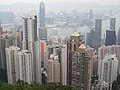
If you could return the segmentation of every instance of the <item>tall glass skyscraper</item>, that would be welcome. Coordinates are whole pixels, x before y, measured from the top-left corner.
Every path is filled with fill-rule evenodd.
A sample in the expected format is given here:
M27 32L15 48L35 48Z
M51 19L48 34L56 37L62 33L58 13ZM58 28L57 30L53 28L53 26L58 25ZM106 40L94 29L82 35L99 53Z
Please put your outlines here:
M45 6L44 2L42 2L40 3L39 12L39 21L40 27L45 27Z
M39 12L39 38L40 40L44 40L47 41L47 28L45 26L45 6L44 2L42 2L40 3Z

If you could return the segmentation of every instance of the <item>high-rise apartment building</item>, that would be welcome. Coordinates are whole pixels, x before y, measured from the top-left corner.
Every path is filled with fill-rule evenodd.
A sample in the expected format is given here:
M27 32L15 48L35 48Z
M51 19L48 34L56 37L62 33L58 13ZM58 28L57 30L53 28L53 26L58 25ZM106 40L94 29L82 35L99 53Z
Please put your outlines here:
M60 83L60 64L58 60L58 56L54 56L54 55L53 53L50 57L50 60L48 62L48 83Z
M38 38L37 29L37 16L32 16L34 17L30 17L24 18L24 22L23 37L23 49L28 50L32 53L32 58L33 72L33 80L37 82L41 83L41 61L40 56L41 58L40 51L40 42Z
M29 50L28 49L28 25L27 18L23 18L24 21L23 26L23 30L22 34L23 32L23 37L22 41L23 45L23 49Z
M15 83L16 83L16 81L20 79L20 80L24 80L23 81L28 83L30 84L34 81L33 74L34 76L33 67L32 53L27 50L24 50L20 51L20 48L19 48L15 46L11 46L8 48L6 48L6 57L7 65L7 69L8 83L12 84Z
M60 62L60 69L61 69L60 73L61 77L61 81L63 85L67 85L67 45L62 45L64 46L59 46L61 47L60 52L62 53L59 53L59 59L61 59Z
M16 63L15 71L16 69L16 80L19 80L17 79L24 80L22 81L29 83L30 85L33 81L33 67L32 63L33 65L32 60L32 53L27 50L23 50L21 51L20 51L14 55L16 55L16 60L15 58L16 62L15 65Z
M98 49L98 69L99 67L100 60L103 60L106 54L107 56L107 54L110 55L116 54L117 60L118 58L118 62L119 64L120 62L120 45L114 45L110 46L103 46ZM120 74L120 65L118 64L118 74ZM99 69L98 72L100 72Z
M116 23L116 18L111 18L110 21L110 29L111 31L115 31Z
M75 32L71 34L73 35L70 36L70 39L67 44L67 51L68 49L67 54L68 54L67 57L68 61L67 59L67 83L68 85L72 85L75 80L78 80L72 76L76 76L74 75L77 71L76 72L77 68L76 70L77 67L76 65L77 63L74 59L74 53L77 52L78 49L82 41L80 39L80 34L77 32Z
M14 34L14 46L16 46L22 49L22 36L21 38L22 34L21 36L21 31L16 31Z
M46 59L47 55L46 57L47 51L46 53L47 46L46 45L46 41L42 40L41 39L39 45L40 43L40 55L41 53L40 57L42 66L40 66L46 68Z
M41 54L40 50L41 52L40 45L40 40L39 40L35 42L34 43L34 53L33 54L34 58L33 62L34 72L34 81L41 83L42 82L41 75Z
M58 56L58 60L60 64L60 82L64 85L68 84L67 83L67 45L61 44L62 45L57 44L59 45L48 45L47 48L47 53L48 57L46 58L50 59L50 55L53 54ZM47 61L47 63L48 63L48 62Z
M24 19L23 30L23 49L30 50L30 52L33 48L33 42L37 41L38 37L37 39L37 16L32 16L34 17L27 17L22 19Z
M78 90L90 90L91 78L91 60L92 60L90 51L88 51L84 44L81 44L79 47L79 49L77 53L77 56L74 58L78 59L76 60L78 64L77 67L77 86Z
M70 40L69 40L67 45L68 49L68 54L67 58L68 56L67 60L68 58L67 63L67 83L68 85L72 85L76 86L77 90L90 90L91 73L91 60L89 56L89 52L88 54L87 49L84 44L81 40L80 38L80 34L77 32L73 32L71 36L70 35Z
M0 74L1 72L0 77L0 81L5 82L3 81L7 81L7 74L6 61L6 55L5 46L6 48L5 44L5 40L0 34ZM1 34L1 30L0 32Z
M17 79L16 78L16 66L17 68L16 63L16 52L17 54L20 50L21 49L15 46L11 46L8 48L6 48L6 59L7 69L7 73L8 83L11 84L16 83Z
M93 69L94 71L94 48L92 48L88 47L87 50L88 55L91 61L91 75L95 75L92 73L94 73Z
M100 68L99 72L100 70L99 75L99 80L102 81L103 81L110 84L109 88L110 86L110 90L111 90L112 85L113 81L117 80L117 76L118 66L118 59L117 59L115 54L113 55L105 55L104 59L99 61L101 62L99 63L100 65L99 70Z

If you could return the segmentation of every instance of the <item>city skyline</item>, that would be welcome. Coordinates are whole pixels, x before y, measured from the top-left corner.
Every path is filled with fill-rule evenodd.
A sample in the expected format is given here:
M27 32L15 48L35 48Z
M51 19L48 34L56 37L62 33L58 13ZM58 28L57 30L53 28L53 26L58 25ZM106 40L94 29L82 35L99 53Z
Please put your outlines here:
M85 1L77 0L17 0L1 0L0 6L0 89L1 90L7 89L14 90L20 89L27 90L32 90L33 84L36 86L40 84L43 85L53 84L59 85L59 84L70 87L68 89L59 89L62 90L119 90L120 88L120 42L119 44L120 38L120 9L119 0L83 0ZM38 89L42 90L57 90L58 88L54 86L52 89L49 86L45 89L40 86ZM8 87L6 84L12 84L17 89ZM1 89L1 86L4 86L3 89ZM71 85L74 89L70 88ZM35 90L38 88L34 88Z

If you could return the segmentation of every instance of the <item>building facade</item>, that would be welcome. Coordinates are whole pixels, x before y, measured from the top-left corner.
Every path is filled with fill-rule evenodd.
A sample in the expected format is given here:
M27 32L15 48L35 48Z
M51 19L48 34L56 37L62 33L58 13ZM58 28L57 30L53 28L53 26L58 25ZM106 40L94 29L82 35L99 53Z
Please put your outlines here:
M15 46L11 46L8 48L6 48L6 59L7 69L7 73L8 83L11 84L16 83L17 80L16 75L16 57L15 59L16 55L16 52L17 54L20 50L21 49Z
M44 2L42 2L40 3L39 12L39 21L40 27L45 27L45 6Z
M116 18L110 18L110 29L111 31L115 31L116 23Z
M101 39L102 25L102 19L96 19L95 22L95 28L94 28L90 31L91 32L87 34L87 43L86 41L87 45L88 45L93 48L97 50L101 45L102 43L101 44Z
M116 45L116 31L106 30L106 34L105 45L108 46L112 45ZM111 38L112 38L112 39L111 40Z
M70 85L74 85L77 89L78 90L90 90L91 73L91 58L89 56L87 49L84 44L81 40L80 38L80 34L77 32L73 32L71 36L70 35L70 40L69 40L67 45L68 49L67 54L67 84Z
M120 62L120 51L119 53L120 49L120 45L114 45L110 46L103 46L98 49L98 68L99 68L100 59L101 60L103 60L106 54L111 55L116 54L117 60L118 58L118 62L119 64ZM120 65L118 64L118 74L120 74ZM100 72L98 69L98 73Z
M47 28L45 26L45 6L44 2L42 2L40 3L39 12L39 39L42 40L46 40L47 42Z
M60 83L60 64L58 60L58 56L54 56L54 55L53 53L50 57L50 60L48 62L48 83Z
M16 64L15 62L16 66L15 68L16 70L16 80L20 80L19 79L24 81L25 82L29 83L30 85L33 81L33 69L32 71L33 67L32 63L33 65L32 60L32 53L27 50L21 50L23 51L18 51L20 52L16 53L16 58L15 56L16 60Z
M22 40L23 45L23 49L28 50L30 50L30 52L33 48L33 42L37 41L38 37L37 36L37 16L32 16L34 17L29 16L31 17L27 17L23 18L24 23L23 26L23 42Z
M113 81L117 80L117 76L118 66L118 59L117 59L115 54L113 55L105 55L104 59L99 61L101 62L99 63L100 65L99 70L100 68L99 72L100 70L99 75L99 80L103 81L110 84L110 90L111 90L112 85Z

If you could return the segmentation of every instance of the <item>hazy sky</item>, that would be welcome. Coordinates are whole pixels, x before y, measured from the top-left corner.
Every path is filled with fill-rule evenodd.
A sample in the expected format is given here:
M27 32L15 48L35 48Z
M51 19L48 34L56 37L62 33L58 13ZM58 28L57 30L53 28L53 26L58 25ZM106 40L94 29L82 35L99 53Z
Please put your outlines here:
M69 1L80 2L84 2L82 1L87 2L93 1L103 5L119 5L120 4L120 0L0 0L0 4L9 4L19 2L29 2L40 3L38 2L43 1L47 3L48 2L59 2L66 1L71 2Z

